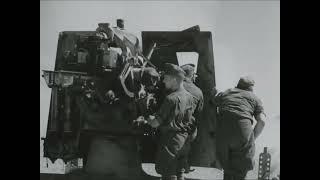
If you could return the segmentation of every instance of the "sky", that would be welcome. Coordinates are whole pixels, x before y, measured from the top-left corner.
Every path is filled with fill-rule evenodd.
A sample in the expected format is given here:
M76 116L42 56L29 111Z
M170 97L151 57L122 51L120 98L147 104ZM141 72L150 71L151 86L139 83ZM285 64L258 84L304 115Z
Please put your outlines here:
M98 23L103 22L108 22L116 26L116 19L121 18L125 20L125 28L140 38L141 38L141 31L179 31L190 27L196 25L200 26L201 31L208 31L212 32L213 38L213 44L216 84L218 90L222 91L235 86L240 76L249 75L253 77L256 81L255 90L256 95L262 99L266 114L271 118L276 117L280 117L280 5L279 1L250 1L146 1L40 1L40 127L40 137L44 136L47 123L49 109L50 95L51 91L46 85L41 76L41 70L53 70L55 61L58 37L58 33L62 31L92 31L96 29Z

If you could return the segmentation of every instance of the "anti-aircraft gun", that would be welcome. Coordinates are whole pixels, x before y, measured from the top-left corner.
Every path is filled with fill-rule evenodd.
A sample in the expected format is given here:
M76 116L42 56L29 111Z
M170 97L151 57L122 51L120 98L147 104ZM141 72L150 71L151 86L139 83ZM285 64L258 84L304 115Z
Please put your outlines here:
M79 157L83 158L85 171L92 173L116 174L125 178L138 177L141 172L141 162L154 162L155 142L150 137L151 129L143 129L133 126L132 121L140 115L152 114L157 108L157 104L161 103L162 91L159 80L164 63L178 64L176 52L197 52L199 56L197 74L199 75L196 84L202 89L205 99L210 99L211 90L215 87L212 40L211 32L201 32L197 25L184 31L142 31L142 42L124 28L122 20L118 20L117 27L113 27L108 23L100 23L95 31L65 31L60 33L58 43L55 67L53 71L45 70L43 74L48 86L52 89L47 131L44 143L44 156L49 158L53 161L60 158L66 161ZM214 153L214 131L215 113L210 102L206 100L198 133L199 139L195 141L195 149L190 159L193 166L216 167L217 163ZM141 137L139 146L137 146L137 136ZM155 98L158 103L149 104L146 102L154 102ZM145 132L150 134L144 137ZM143 156L137 156L140 152Z
M141 46L137 37L123 29L123 20L118 20L118 27L111 27L109 23L99 23L96 31L92 31L60 32L59 37L56 63L54 71L43 70L43 76L49 88L52 88L52 92L47 132L46 138L44 138L44 156L50 158L53 162L60 157L66 162L75 158L83 157L86 164L91 138L97 134L107 134L115 136L120 136L127 135L132 136L141 134L141 127L140 129L132 125L130 122L140 114L151 110L155 103L151 103L153 98L149 93L147 87L155 86L160 77L155 67L149 60L156 45L154 43L146 55L142 55Z

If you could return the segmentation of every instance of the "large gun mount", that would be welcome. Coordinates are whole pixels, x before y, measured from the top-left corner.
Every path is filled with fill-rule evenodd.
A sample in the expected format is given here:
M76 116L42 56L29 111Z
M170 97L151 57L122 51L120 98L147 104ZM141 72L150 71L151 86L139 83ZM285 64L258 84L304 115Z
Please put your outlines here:
M197 72L199 76L196 83L204 93L204 99L209 98L211 90L215 87L212 40L211 32L201 32L198 27L191 28L185 31L162 31L156 32L142 31L143 52L141 49L141 45L137 37L126 31L123 26L113 27L108 23L100 23L95 31L63 31L59 36L55 66L54 70L44 70L43 75L49 88L52 88L48 125L45 139L44 156L49 158L53 161L59 158L67 161L73 158L84 158L84 168L92 167L88 171L92 172L92 169L98 168L97 161L104 163L111 157L106 154L94 154L99 152L112 151L112 154L123 153L112 166L122 166L116 163L121 161L140 162L136 158L135 150L138 148L142 162L154 162L154 157L156 142L153 138L155 131L147 126L137 127L133 125L133 120L140 116L147 116L154 113L163 99L165 92L159 82L164 63L173 63L179 65L176 54L178 52L195 52L199 54L198 68ZM197 140L191 159L191 164L196 166L213 167L217 165L214 149L214 140L215 114L211 103L205 102L198 134L201 139ZM91 141L97 136L106 138L102 141L98 140ZM142 164L138 164L134 167L140 168ZM137 169L126 169L130 172ZM110 167L103 170L109 170L114 169ZM135 143L138 138L139 146ZM116 146L116 150L109 149ZM106 146L101 147L105 142ZM93 145L102 145L97 147Z

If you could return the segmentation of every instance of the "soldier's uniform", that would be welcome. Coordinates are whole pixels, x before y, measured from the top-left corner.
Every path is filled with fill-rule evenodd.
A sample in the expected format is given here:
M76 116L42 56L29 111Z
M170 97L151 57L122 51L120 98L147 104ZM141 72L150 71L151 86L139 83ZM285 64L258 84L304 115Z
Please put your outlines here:
M197 128L199 125L200 116L203 109L203 102L204 104L203 94L200 88L199 88L194 84L193 79L195 72L194 65L192 64L187 64L180 67L185 71L186 75L187 78L185 79L183 84L185 89L193 96L193 102L194 112L193 116L195 117L195 124L196 124L195 128L192 133L192 134L189 139L191 142L194 141L197 136ZM185 167L186 173L188 173L190 169L188 159L185 159Z
M263 108L261 100L249 90L245 90L238 88L232 88L218 94L216 101L219 109L219 115L217 123L217 154L224 170L224 180L230 180L228 179L237 180L244 179L248 171L253 169L254 164L253 159L255 152L254 134L252 126L253 120L253 116L263 112ZM240 79L238 85L241 83L246 83L253 86L254 82L247 79Z
M200 88L199 88L195 85L191 79L187 78L184 81L184 87L194 98L194 115L197 121L198 118L199 120L199 116L203 109L203 102L204 104L203 94ZM192 76L194 73L194 65L192 64L187 64L180 67L185 71L187 77L190 76Z
M156 114L156 120L159 122L160 126L158 127L160 131L160 140L158 144L156 156L156 166L155 166L157 173L161 174L163 180L173 176L178 175L184 171L182 162L181 161L187 154L190 145L187 139L194 125L193 110L193 98L191 94L187 92L184 88L180 88L166 96L159 110ZM171 64L166 67L166 74L184 74L183 70L179 67Z

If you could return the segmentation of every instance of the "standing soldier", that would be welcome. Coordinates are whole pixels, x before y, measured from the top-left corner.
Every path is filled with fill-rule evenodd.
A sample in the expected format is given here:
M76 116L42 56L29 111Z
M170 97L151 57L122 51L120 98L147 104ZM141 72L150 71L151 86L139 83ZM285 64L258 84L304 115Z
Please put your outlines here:
M254 80L249 77L242 77L235 88L228 89L224 92L218 94L215 100L218 107L219 116L217 124L217 152L223 168L224 170L224 180L242 180L245 178L248 171L253 169L253 159L255 151L255 140L261 133L264 127L266 118L261 100L253 93ZM253 120L253 116L257 122L254 128L252 128Z
M148 122L151 126L160 129L160 136L157 149L156 158L156 164L155 168L157 172L162 175L162 180L184 180L184 165L182 161L188 154L187 154L190 144L187 140L194 126L193 109L193 96L185 90L183 85L183 81L185 77L185 73L179 66L167 63L165 69L164 78L163 80L165 87L170 93L165 98L158 112L153 116L149 116Z
M194 84L196 76L195 71L195 65L193 64L187 64L180 67L186 72L184 73L186 73L183 85L184 85L184 87L192 96L193 94L194 102L194 112L193 117L194 115L196 125L194 130L193 131L191 137L190 135L190 140L191 142L194 141L197 135L197 129L199 122L201 113L203 109L203 105L204 101L203 98L203 94L200 88L199 88ZM190 170L189 164L187 158L186 160L186 172L187 174Z

